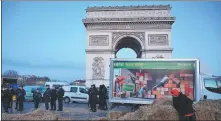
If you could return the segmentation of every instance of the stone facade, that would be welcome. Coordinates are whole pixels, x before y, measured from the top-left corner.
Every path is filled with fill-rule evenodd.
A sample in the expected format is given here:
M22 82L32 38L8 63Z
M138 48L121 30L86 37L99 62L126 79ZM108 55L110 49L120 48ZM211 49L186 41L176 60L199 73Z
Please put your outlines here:
M138 56L142 58L153 58L151 59L160 58L172 58L171 35L172 24L175 22L175 18L170 15L171 8L170 5L149 6L145 6L120 6L98 7L88 7L86 10L87 14L86 18L82 20L84 24L87 31L86 62L86 85L88 88L92 84L96 84L97 88L101 84L109 85L109 78L110 68L109 66L110 62L110 58L114 58L116 53L120 48L127 47L134 49Z

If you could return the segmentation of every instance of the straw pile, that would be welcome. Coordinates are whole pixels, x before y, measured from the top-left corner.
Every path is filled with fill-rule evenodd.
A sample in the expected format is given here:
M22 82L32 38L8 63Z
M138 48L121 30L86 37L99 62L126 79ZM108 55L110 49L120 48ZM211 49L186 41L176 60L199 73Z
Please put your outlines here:
M153 105L143 106L140 107L137 111L129 113L119 118L118 120L177 120L179 119L177 111L173 108L172 103L172 101L166 100L157 100ZM196 111L197 120L221 120L221 100L206 100L198 102L195 106L194 104L194 108Z
M198 102L195 106L194 104L194 108L196 111L197 120L221 120L221 100L206 100Z
M176 111L172 106L172 101L166 100L156 100L153 105L151 105L141 106L137 111L129 113L119 118L118 120L178 120L178 116Z
M63 119L67 120L71 120L63 117L61 117L57 114L53 112L45 110L39 109L35 110L34 112L25 114L9 114L3 113L2 116L2 120L65 120Z

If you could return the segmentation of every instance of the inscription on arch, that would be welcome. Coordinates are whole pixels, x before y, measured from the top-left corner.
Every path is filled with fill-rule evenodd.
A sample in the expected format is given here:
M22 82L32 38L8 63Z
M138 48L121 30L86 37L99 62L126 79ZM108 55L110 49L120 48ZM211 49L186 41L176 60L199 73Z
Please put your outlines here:
M152 46L163 46L161 45L165 46L163 45L169 45L168 39L168 35L166 34L151 34L147 37L149 38L148 41L149 45Z
M108 35L90 35L89 38L89 45L92 46L108 46L109 44L109 39Z

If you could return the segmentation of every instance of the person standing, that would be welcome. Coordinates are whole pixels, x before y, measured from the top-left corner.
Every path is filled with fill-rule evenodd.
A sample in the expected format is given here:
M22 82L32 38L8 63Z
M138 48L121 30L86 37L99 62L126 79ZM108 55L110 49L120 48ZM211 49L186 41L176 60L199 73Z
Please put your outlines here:
M10 86L9 89L9 108L13 108L13 96L15 93L14 89Z
M45 109L48 110L49 108L49 106L50 96L51 98L50 93L50 89L49 85L46 85L47 90L46 88L46 90L43 94L43 96L45 104Z
M106 90L104 85L100 85L100 88L99 88L99 109L101 109L101 110L105 110L107 107L106 107L106 96L107 96L107 90ZM105 107L106 107L106 108Z
M16 104L15 109L18 109L18 89L16 89L15 92L16 100Z
M105 85L103 85L103 87L105 91L105 102L104 100L105 105L104 103L105 108L103 109L108 110L107 101L107 99L109 99L108 95L108 91Z
M23 111L24 105L24 101L26 93L24 89L23 90L23 86L19 86L19 88L17 92L18 93L17 96L18 94L17 100L18 98L19 111Z
M34 101L34 105L35 109L38 109L40 100L41 100L42 96L42 95L39 90L40 89L36 89L36 92L34 92L33 97Z
M91 98L91 92L92 86L91 84L91 88L88 89L88 97L89 95L88 103L88 107L91 111L92 110L91 105L91 101L92 103Z
M97 89L93 83L91 91L91 104L90 105L93 112L96 112L97 96L98 92Z
M63 97L65 92L61 85L59 86L58 95L58 110L56 111L62 111L63 109Z
M172 97L173 95L173 103L174 107L177 111L179 114L179 118L180 120L191 121L196 121L195 110L194 111L192 104L193 106L193 101L184 94L183 94L176 89L174 89L171 92Z
M4 88L2 93L3 95L2 94L3 104L4 110L7 114L8 113L9 101L10 96L9 95L9 89L8 88Z
M53 86L50 92L51 98L51 103L50 101L51 105L51 109L49 110L56 110L56 104L57 96L57 92L54 86Z

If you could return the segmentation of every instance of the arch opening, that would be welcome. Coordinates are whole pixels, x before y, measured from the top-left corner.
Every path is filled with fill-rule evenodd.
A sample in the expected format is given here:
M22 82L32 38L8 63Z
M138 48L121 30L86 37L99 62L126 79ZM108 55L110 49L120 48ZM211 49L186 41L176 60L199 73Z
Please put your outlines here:
M126 36L128 37L125 37L121 39L117 42L115 48L114 46L115 52L115 58L141 58L142 52L142 46L140 42L136 39L132 37Z

